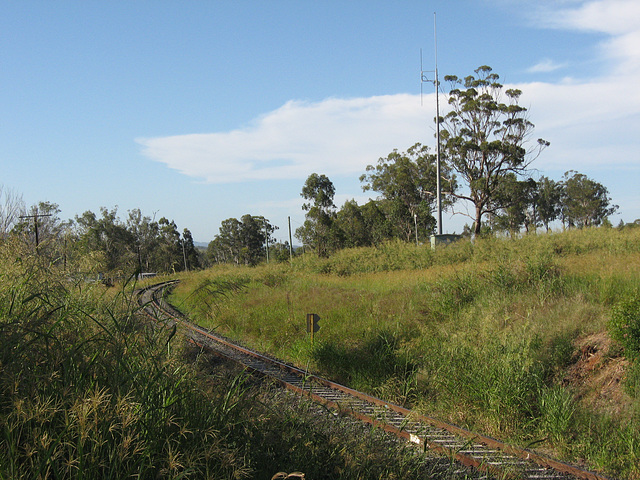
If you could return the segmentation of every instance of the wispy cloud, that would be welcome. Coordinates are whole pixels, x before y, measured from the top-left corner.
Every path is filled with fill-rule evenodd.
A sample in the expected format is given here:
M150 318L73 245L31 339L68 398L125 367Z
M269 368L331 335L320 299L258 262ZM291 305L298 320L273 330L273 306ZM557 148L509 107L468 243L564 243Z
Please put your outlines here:
M557 63L547 58L542 60L538 63L527 69L528 72L533 73L545 73L555 71L565 67L567 63Z
M534 8L535 14L531 16L532 21L542 27L606 34L607 38L600 44L600 54L603 59L612 61L617 72L638 71L640 64L640 3L636 0L590 0L584 1L570 2L570 7L558 7L555 2L541 3Z

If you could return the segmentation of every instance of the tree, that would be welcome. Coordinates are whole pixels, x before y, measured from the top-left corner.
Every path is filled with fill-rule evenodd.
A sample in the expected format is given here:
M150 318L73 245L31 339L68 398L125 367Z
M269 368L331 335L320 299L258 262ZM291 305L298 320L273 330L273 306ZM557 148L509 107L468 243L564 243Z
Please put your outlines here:
M495 200L501 207L495 218L495 223L498 228L510 232L512 237L519 232L523 225L528 233L530 225L535 223L536 182L532 179L528 179L523 181L518 180L515 174L511 173L505 177L501 183L501 187L496 193Z
M200 256L195 246L193 238L191 233L189 229L185 228L182 235L182 241L183 255L185 264L185 269L188 270L198 269L201 267Z
M133 237L138 264L138 267L141 272L149 272L153 271L152 261L154 252L158 244L159 236L159 225L150 217L143 215L140 209L134 209L129 212L126 227Z
M3 185L0 185L0 239L5 238L18 223L19 217L24 208L24 202L21 196L12 190L3 187Z
M215 236L213 240L209 242L206 253L206 257L208 261L215 264L218 263L227 263L227 252L220 237L221 236Z
M548 233L550 223L557 219L561 212L562 184L543 176L537 183L537 193L536 200L537 218L545 227Z
M31 235L33 243L38 246L45 243L40 250L42 254L43 249L54 250L58 246L56 241L60 239L64 230L68 227L68 223L62 222L58 215L61 211L57 204L46 201L41 201L34 205L26 212L21 217L21 222L18 230Z
M528 140L535 126L527 118L527 109L517 104L522 92L517 89L506 89L507 104L502 102L503 86L498 81L499 77L489 66L482 66L475 70L477 77L471 76L461 79L455 76L446 76L444 80L451 83L451 90L448 97L448 103L451 109L442 120L441 140L443 156L450 167L459 174L469 188L469 193L465 195L454 192L448 192L457 198L467 200L474 205L473 221L475 234L480 234L483 215L494 212L503 207L495 197L506 175L512 173L518 176L526 176L529 165L549 143L540 138L534 147L527 150Z
M95 253L101 254L95 258L97 264L95 268L106 273L119 275L127 272L132 272L138 264L135 248L135 241L132 234L117 216L117 207L111 210L101 206L101 217L97 217L94 212L88 211L74 218L78 226L79 248L84 249L86 256Z
M272 242L271 236L276 229L267 219L261 216L254 216L247 214L240 219L230 218L223 221L219 229L219 233L207 247L207 257L214 263L230 263L252 265L258 264L266 255L266 244L268 240Z
M389 222L393 225L397 235L408 241L414 236L416 221L422 233L429 234L433 232L436 222L432 214L434 210L437 196L437 189L436 156L429 153L429 147L416 143L405 152L399 153L396 149L385 158L380 158L376 166L369 165L365 168L367 172L360 177L365 192L370 190L380 193L379 203ZM455 178L451 177L449 169L446 165L442 170L441 175L444 180L445 189L452 193L456 187ZM444 205L450 205L452 198L450 194L445 200Z
M169 273L172 272L184 270L184 262L180 235L177 226L173 220L169 221L166 217L162 217L158 223L159 230L158 233L158 242L153 254L153 263L158 271Z
M371 200L360 208L367 233L369 237L369 244L373 245L377 245L393 237L393 229L386 216L380 206L379 201Z
M336 228L340 230L341 234L341 246L347 248L354 247L367 246L371 244L370 235L361 210L356 201L352 199L345 202L342 207L337 213L335 224Z
M270 261L274 261L280 263L286 262L290 260L291 254L290 246L288 241L283 242L277 241L270 244L269 248L270 254Z
M300 195L306 200L302 207L306 214L304 225L296 229L295 236L305 244L316 250L320 257L327 256L329 252L335 245L332 228L336 216L334 203L335 187L328 177L314 173L307 178Z
M241 236L240 243L242 247L241 254L242 262L248 265L257 265L262 259L266 257L266 245L272 234L276 228L270 224L268 220L261 216L253 216L248 214L241 217L240 234Z
M587 227L600 225L609 216L613 214L618 209L618 205L612 205L607 188L601 184L590 179L586 175L570 170L563 175L563 185L562 208L563 216L569 226Z

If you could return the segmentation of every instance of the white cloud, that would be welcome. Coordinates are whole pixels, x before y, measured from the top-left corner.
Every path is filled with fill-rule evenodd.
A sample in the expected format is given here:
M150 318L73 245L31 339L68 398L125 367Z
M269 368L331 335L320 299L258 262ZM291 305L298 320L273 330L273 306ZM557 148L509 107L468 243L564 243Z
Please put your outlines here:
M583 31L588 30L617 36L638 30L638 20L640 16L640 3L635 0L597 0L582 2L578 7L562 9L547 17L552 25L562 28L572 28Z
M542 73L551 72L559 69L565 67L566 64L561 64L555 62L547 58L542 60L538 63L526 70L531 73Z
M395 148L405 149L421 139L426 143L432 140L432 127L433 109L427 104L421 108L419 96L400 94L367 98L341 99L333 98L318 102L289 101L280 108L261 117L248 127L230 132L137 139L145 155L189 176L200 178L209 183L225 183L252 180L305 178L314 172L337 175L359 174L363 172L367 164L373 163L381 156L385 156Z

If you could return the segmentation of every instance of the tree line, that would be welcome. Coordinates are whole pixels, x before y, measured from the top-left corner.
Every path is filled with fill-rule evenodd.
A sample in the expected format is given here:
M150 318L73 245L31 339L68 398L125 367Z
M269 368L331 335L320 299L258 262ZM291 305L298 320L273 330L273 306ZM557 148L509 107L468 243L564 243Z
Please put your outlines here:
M567 228L596 226L605 223L618 207L612 204L607 187L571 169L559 181L543 176L534 180L530 165L550 144L542 138L530 142L534 128L526 109L518 103L522 92L517 89L505 89L489 66L481 66L467 77L445 76L450 88L447 95L448 113L437 119L442 128L437 153L417 142L405 152L394 151L366 168L360 179L364 192L374 192L379 196L363 205L349 199L339 210L334 203L335 187L326 174L314 173L308 177L301 190L306 221L295 232L295 236L305 247L324 257L342 248L376 245L394 239L424 243L436 230L437 171L439 158L441 206L444 210L466 214L473 222L463 230L464 236L505 232L514 235L523 230L527 232L543 227L548 231L555 221ZM241 220L229 219L224 221L216 238L209 244L208 259L215 263L254 264L268 254L271 228L269 220L245 214ZM271 240L279 259L287 258L288 243L275 245ZM471 206L470 213L459 207L465 203Z
M534 180L530 165L550 143L544 140L530 141L534 128L528 117L527 109L518 104L522 91L515 89L505 89L490 67L483 66L467 77L445 76L450 88L447 97L449 112L436 120L441 127L436 153L417 142L405 152L395 150L366 168L360 179L364 192L374 192L379 196L363 205L350 199L339 210L334 203L335 187L326 175L314 173L308 177L301 190L306 221L294 233L304 246L323 257L343 248L377 245L392 239L424 244L436 229L437 170L440 170L441 205L444 210L465 214L473 221L462 232L467 235L507 232L513 235L543 227L548 231L553 222L559 222L566 228L602 225L619 208L611 203L607 187L571 169L558 181L543 176ZM248 214L224 220L203 255L196 249L190 231L185 228L181 235L174 222L163 217L158 221L142 214L139 209L130 210L125 221L118 218L117 209L101 208L99 214L88 211L64 223L58 218L59 210L57 204L42 202L26 211L18 196L0 187L0 239L12 234L33 237L41 253L46 251L57 261L75 265L79 269L117 273L136 270L163 273L199 268L216 263L255 265L265 260L284 261L294 254L292 245L275 241L273 234L277 228L265 217ZM465 203L472 208L465 210L459 207Z
M44 258L68 271L84 275L99 275L109 279L125 277L137 272L169 273L186 270L198 269L203 266L203 256L196 250L191 232L186 227L181 234L174 221L163 217L158 220L142 214L140 209L129 210L125 220L120 219L116 207L112 209L102 207L98 214L88 211L69 220L64 221L59 217L60 211L58 204L43 201L26 209L20 196L9 190L0 188L0 197L2 204L0 211L0 241L18 240L33 248Z
M553 180L543 176L536 181L529 166L550 144L545 140L530 141L535 126L529 120L526 108L518 104L522 92L517 89L505 89L489 66L481 66L467 77L445 76L450 88L447 98L449 112L436 120L441 127L436 153L417 143L405 152L394 151L374 165L369 165L360 179L364 191L376 192L379 196L361 207L353 200L348 202L338 211L333 202L335 190L327 176L315 173L308 177L301 194L305 201L306 220L295 236L322 256L344 247L373 245L392 238L398 238L408 241L424 242L435 232L437 208L437 168L440 161L441 205L444 210L466 214L473 222L465 227L464 235L476 235L494 232L508 232L512 235L544 226L548 231L553 221L560 221L564 227L587 227L603 224L619 208L612 204L607 187L574 170L566 172L561 180ZM461 202L471 206L470 213L459 208Z

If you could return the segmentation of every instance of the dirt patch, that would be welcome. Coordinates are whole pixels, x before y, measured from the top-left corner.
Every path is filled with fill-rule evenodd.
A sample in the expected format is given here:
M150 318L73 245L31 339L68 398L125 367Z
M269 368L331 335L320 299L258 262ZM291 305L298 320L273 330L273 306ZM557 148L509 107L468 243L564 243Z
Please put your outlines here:
M575 388L578 399L583 405L598 412L614 415L619 415L629 410L633 400L624 391L622 384L629 362L623 357L616 355L613 346L613 342L605 331L578 338L575 343L576 352L573 364L568 368L562 384Z

